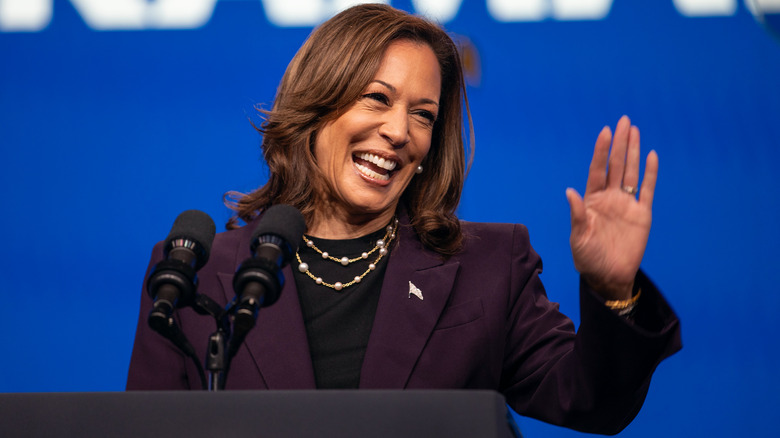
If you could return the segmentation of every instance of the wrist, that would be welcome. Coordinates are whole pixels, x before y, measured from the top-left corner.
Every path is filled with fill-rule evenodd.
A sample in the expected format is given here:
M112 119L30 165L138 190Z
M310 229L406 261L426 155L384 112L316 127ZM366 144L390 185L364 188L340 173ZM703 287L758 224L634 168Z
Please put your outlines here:
M635 295L628 299L622 300L609 300L605 301L605 305L611 309L618 311L623 311L627 309L633 309L638 301L641 294L641 289L639 289Z
M612 301L618 301L629 300L635 295L634 287L634 283L633 279L628 283L623 284L611 282L603 282L595 281L587 276L582 276L588 286L595 292L605 300Z
M615 312L620 316L632 319L634 311L636 307L641 294L641 289L638 289L636 293L631 298L624 300L609 300L605 301L605 305Z

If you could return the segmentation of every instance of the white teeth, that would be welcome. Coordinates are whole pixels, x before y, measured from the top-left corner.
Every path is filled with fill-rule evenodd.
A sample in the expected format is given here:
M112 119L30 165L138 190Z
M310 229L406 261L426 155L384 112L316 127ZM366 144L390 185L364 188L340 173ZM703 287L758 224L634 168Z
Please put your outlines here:
M370 169L365 166L358 163L355 163L357 168L363 173L368 176L372 178L385 181L389 179L389 175L382 175Z
M397 163L392 160L387 160L370 153L364 153L355 154L360 158L364 160L372 163L386 170L391 171L396 167Z

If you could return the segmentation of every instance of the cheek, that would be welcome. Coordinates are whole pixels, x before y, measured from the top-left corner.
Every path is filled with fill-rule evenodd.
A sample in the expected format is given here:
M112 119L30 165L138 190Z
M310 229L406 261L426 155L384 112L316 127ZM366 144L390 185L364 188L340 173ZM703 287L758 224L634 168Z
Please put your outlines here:
M351 165L352 161L351 154L351 144L356 141L360 140L354 131L349 128L355 125L350 118L344 116L327 125L319 134L315 143L314 155L321 169L340 170L345 166Z
M325 156L325 145L329 142L328 135L328 128L323 128L314 134L314 139L313 144L310 143L311 150L314 157L318 164L321 164Z
M430 150L432 141L430 133L426 133L419 138L419 140L415 142L417 146L414 152L415 158L418 161L423 161L428 154Z
M333 167L337 162L334 139L328 130L318 135L317 139L314 146L313 153L318 166L320 170L329 174Z
M324 162L332 160L333 150L338 141L338 134L339 130L337 125L338 119L334 121L332 120L325 123L315 132L314 137L313 154L318 163L323 164Z

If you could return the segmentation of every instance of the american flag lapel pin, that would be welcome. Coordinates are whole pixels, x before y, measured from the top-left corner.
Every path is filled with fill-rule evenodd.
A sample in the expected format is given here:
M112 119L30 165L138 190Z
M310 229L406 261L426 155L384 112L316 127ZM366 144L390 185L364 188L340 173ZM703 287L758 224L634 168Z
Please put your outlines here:
M423 300L423 295L421 290L417 287L410 281L409 282L409 292L408 297L409 299L413 295L420 299L421 300Z

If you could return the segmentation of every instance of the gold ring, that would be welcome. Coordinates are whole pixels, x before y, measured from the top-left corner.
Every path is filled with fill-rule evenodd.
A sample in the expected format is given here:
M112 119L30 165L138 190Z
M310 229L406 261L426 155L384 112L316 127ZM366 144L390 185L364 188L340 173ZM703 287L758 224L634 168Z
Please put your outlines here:
M633 186L629 186L625 185L627 186L622 186L621 189L625 192L630 195L635 195L637 192L637 188Z

